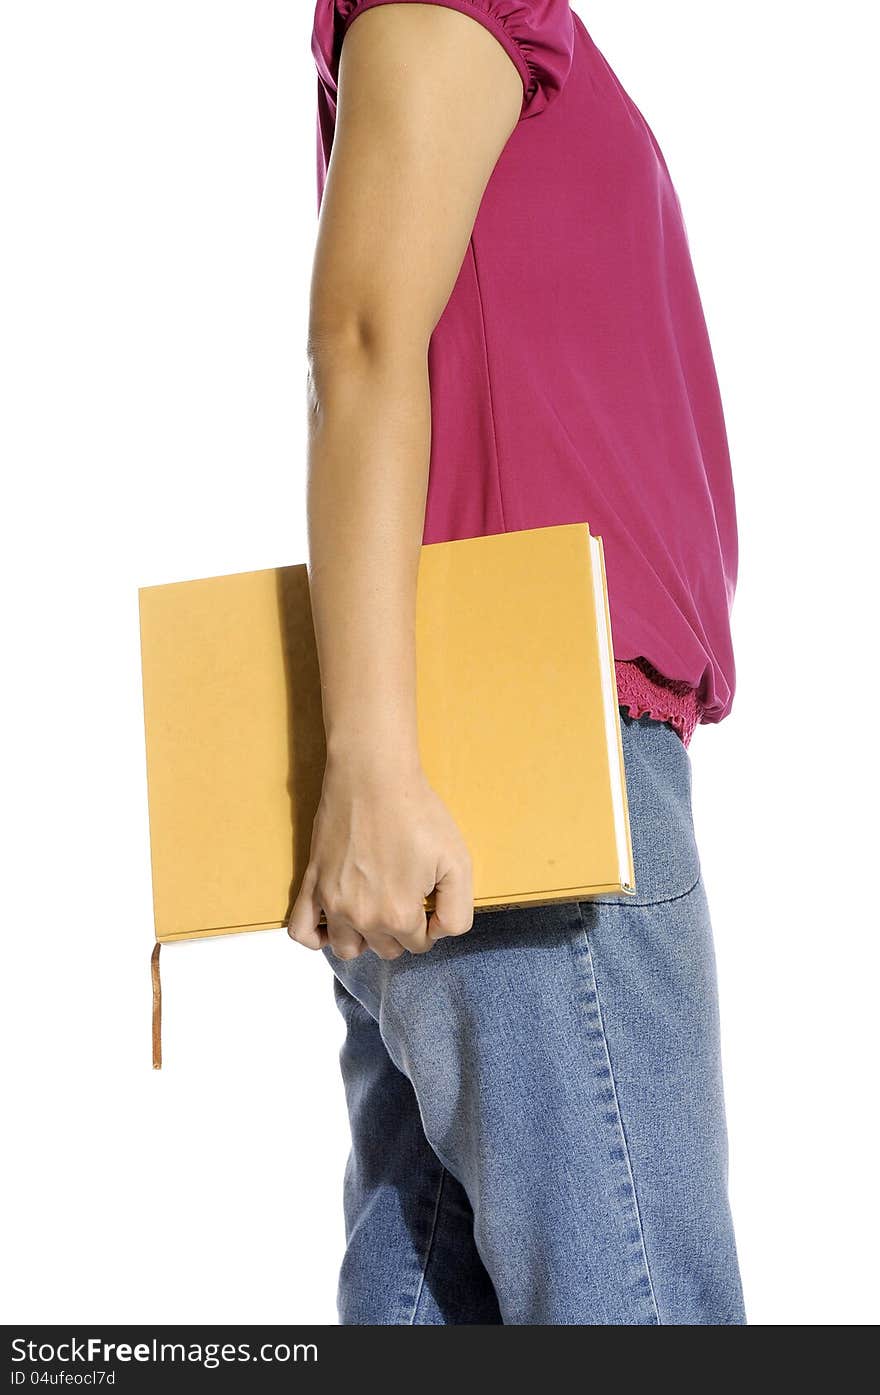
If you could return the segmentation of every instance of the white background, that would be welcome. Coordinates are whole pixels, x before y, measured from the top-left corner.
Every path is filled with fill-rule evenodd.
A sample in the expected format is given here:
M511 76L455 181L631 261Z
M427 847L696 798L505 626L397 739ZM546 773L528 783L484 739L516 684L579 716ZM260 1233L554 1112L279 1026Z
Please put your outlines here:
M150 1071L148 963L152 934L137 612L138 586L304 560L304 353L306 298L315 225L315 75L309 48L311 1L48 0L2 7L2 228L4 737L3 1032L9 1134L4 1155L6 1321L333 1322L347 1128L336 1057L341 1034L326 963L277 932L171 946L164 951L166 1069ZM579 13L660 140L682 200L725 402L740 513L741 573L734 614L739 686L731 718L694 735L694 811L718 945L734 1203L749 1314L752 1324L865 1324L877 1321L874 1112L877 1018L875 561L877 557L876 276L867 201L874 151L867 99L877 55L861 4L583 0Z

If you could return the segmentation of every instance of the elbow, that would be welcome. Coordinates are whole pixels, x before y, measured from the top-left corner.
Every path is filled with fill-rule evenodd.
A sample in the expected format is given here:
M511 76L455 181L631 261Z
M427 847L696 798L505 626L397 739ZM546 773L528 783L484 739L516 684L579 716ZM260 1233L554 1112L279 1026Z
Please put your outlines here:
M372 320L357 317L330 322L310 320L306 350L310 418L313 428L326 419L328 412L350 409L357 411L359 401L370 392L375 381L377 364L381 361L380 342Z
M381 340L380 328L374 316L353 313L342 317L334 318L312 316L309 321L307 339L307 357L310 365L318 365L336 360L368 358L374 355Z
M338 316L310 316L306 348L309 373L315 381L327 381L342 375L388 364L426 360L430 334L411 322L405 314L372 310L361 312L352 311Z

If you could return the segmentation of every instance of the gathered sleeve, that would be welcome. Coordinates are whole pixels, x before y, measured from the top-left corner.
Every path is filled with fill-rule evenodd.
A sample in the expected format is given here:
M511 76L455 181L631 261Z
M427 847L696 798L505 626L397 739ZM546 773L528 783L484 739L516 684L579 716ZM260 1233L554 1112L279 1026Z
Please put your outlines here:
M572 16L568 0L319 0L313 38L313 50L325 80L335 85L342 41L348 28L366 10L385 3L431 3L461 12L483 25L502 45L517 69L524 87L520 120L538 115L563 88L571 66L574 40Z

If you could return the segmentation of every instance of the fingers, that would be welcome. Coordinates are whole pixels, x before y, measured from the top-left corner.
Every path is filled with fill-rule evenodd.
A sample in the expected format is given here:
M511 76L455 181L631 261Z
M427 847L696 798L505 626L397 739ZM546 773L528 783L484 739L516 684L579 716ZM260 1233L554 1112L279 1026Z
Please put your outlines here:
M373 933L367 941L368 946L382 959L391 961L398 958L406 952L403 945L390 934L380 933Z
M367 946L364 937L352 926L336 916L331 919L328 913L327 920L329 946L333 953L342 960L349 960L358 957Z
M334 941L335 929L338 920L341 933L348 935L355 934L362 940L362 945L371 949L382 959L395 959L405 952L420 953L430 948L426 932L426 917L423 905L419 903L407 912L398 907L387 905L369 911L358 905L344 909L338 902L333 912L327 914L331 945Z
M318 894L326 914L330 947L341 958L354 958L366 948L372 949L381 959L390 960L398 958L405 952L422 953L432 947L427 935L427 917L421 900L409 904L407 909L387 902L373 909L366 902L342 896L328 895L321 898L319 889Z
M369 934L363 934L355 927L354 918L358 913L355 907L347 908L339 899L328 896L322 897L316 869L309 865L288 921L288 935L298 943L314 951L328 945L338 958L346 960L358 957L369 946L380 958L390 960L400 957L405 951L404 947L385 926L381 916L368 918ZM392 912L387 918L391 924L397 924L395 916ZM320 923L322 912L326 919L326 930Z
M427 928L427 936L431 944L447 936L460 936L472 929L474 913L472 869L469 858L453 864L437 883L435 891L434 906Z
M310 867L308 867L288 921L288 933L290 937L308 949L319 950L327 941L327 935L320 925L321 907L315 895L315 878Z
M348 905L338 896L322 895L317 875L310 867L306 873L288 922L289 936L306 947L315 950L328 945L335 956L344 960L356 958L369 947L383 960L395 960L405 952L420 954L428 952L440 937L463 935L472 927L474 910L470 864L466 862L449 869L437 884L434 909L429 918L422 903L388 904L374 911L366 911L363 906ZM322 910L326 918L326 931L320 924Z
M383 929L392 936L401 949L413 954L423 954L433 947L427 935L427 916L423 905L420 901L408 911L391 909L380 919Z

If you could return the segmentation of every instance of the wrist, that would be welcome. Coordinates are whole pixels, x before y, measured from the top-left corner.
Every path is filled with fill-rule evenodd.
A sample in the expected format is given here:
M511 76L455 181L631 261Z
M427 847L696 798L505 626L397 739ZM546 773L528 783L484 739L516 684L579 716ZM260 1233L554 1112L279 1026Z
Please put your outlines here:
M370 779L411 777L423 774L417 738L401 739L399 734L373 732L349 733L328 735L326 743L326 770L331 776L342 773Z

